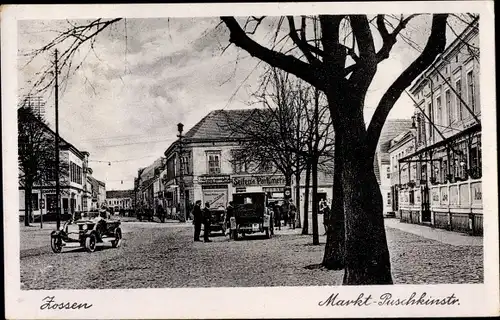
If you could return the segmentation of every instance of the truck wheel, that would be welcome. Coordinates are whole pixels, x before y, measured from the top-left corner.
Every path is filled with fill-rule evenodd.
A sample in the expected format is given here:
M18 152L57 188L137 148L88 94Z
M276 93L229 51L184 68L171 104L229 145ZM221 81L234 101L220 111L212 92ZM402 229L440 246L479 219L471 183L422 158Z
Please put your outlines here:
M88 252L94 252L96 249L96 239L97 241L95 234L92 233L86 238L85 243L85 247Z
M62 239L59 237L52 237L51 240L51 247L53 252L56 253L60 253L62 250Z

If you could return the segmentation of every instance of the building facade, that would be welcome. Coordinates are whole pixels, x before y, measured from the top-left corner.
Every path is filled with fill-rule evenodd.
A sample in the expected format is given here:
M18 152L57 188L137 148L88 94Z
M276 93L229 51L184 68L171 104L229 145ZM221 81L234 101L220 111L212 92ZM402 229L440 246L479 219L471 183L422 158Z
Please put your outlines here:
M384 216L393 216L395 212L392 205L393 197L391 190L391 174L390 151L391 141L396 137L410 130L412 125L412 121L408 119L388 119L385 124L381 132L375 155L374 164L374 169L375 173L382 197L383 203L383 212Z
M119 212L123 210L129 212L133 210L133 206L134 190L112 190L106 192L106 203L107 207L112 208L115 213Z
M92 170L88 166L89 153L84 151L80 151L73 145L60 137L60 169L59 173L60 189L60 200L59 204L60 212L64 217L73 216L78 217L87 215L92 210ZM32 202L32 217L38 217L41 215L47 215L55 217L57 211L56 178L55 172L50 171L43 183L34 183L31 196ZM20 220L23 220L25 215L25 190L21 183L19 189ZM44 125L43 127L46 134L50 136L55 140L55 134L48 126Z
M479 89L479 46L478 23L470 26L452 42L438 60L415 81L410 91L416 103L415 120L416 129L414 142L416 151L397 159L399 168L404 168L408 172L397 171L401 181L394 186L399 199L398 208L403 222L420 223L448 229L482 235L483 208L482 196L481 109Z
M253 163L240 163L235 160L235 154L241 146L242 137L238 136L226 129L224 123L241 121L254 110L218 110L212 111L183 136L182 140L177 140L165 151L166 167L162 175L163 192L166 205L174 210L178 207L180 198L181 167L184 184L184 198L186 207L190 209L196 200L210 203L213 208L221 207L225 208L232 199L232 194L240 192L266 192L276 198L283 198L286 181L284 175L278 173L272 165L258 168ZM329 186L323 190L323 198L331 197L331 188L334 177L331 177ZM320 187L325 188L324 182ZM294 191L291 198L295 197Z

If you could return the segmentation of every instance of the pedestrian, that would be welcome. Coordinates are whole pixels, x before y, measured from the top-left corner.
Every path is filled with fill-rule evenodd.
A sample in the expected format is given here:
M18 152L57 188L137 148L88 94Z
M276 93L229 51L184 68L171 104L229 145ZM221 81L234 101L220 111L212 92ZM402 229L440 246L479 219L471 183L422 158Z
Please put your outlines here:
M201 226L203 218L201 207L201 200L197 200L194 207L193 212L194 232L194 241L198 242L201 241L200 238Z
M284 222L284 226L287 226L289 221L289 217L290 205L289 200L285 200L283 203L282 208L282 215Z
M325 206L323 209L323 221L325 232L324 236L325 235L327 234L329 225L330 225L331 217L331 211L328 205L329 204L325 204Z
M279 204L276 202L275 201L273 208L274 208L274 212L275 226L277 228L280 230L281 230L281 212Z
M203 210L203 214L204 234L204 242L213 242L209 239L210 227L210 222L211 216L210 207L210 203L208 202L205 203L205 207Z
M295 222L297 209L295 205L291 199L290 202L290 209L289 213L290 223L290 227L293 229L295 229Z
M228 233L230 229L230 222L231 216L232 218L234 214L233 209L233 203L234 202L230 201L226 209L226 215L225 219L226 227L226 233Z
M319 203L319 214L323 214L324 212L324 208L325 210L326 203L324 199L321 199Z

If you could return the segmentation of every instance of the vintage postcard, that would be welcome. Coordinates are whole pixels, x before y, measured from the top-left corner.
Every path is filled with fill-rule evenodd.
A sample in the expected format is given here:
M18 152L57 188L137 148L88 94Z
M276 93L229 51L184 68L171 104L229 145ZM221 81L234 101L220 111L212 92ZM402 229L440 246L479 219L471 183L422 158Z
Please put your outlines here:
M24 5L1 7L2 130L5 306L7 319L182 319L499 316L498 206L494 32L493 1L376 2L205 4Z

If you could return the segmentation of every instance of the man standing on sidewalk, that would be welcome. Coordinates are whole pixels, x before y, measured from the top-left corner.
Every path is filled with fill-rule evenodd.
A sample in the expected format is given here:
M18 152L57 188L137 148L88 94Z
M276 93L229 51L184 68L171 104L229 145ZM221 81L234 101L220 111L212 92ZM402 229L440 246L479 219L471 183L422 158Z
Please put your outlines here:
M200 237L201 227L203 216L201 208L201 200L197 200L194 207L193 212L193 221L195 229L194 234L194 241L201 241L199 237Z
M203 210L203 214L204 234L204 242L213 242L209 239L210 227L210 223L211 213L209 207L210 209L210 203L208 202L205 203L205 207Z

